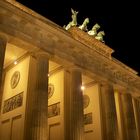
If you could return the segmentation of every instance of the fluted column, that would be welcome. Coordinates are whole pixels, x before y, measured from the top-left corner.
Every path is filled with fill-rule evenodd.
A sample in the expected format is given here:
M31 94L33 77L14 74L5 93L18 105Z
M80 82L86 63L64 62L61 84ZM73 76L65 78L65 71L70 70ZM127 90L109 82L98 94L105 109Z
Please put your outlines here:
M5 54L6 46L6 40L0 37L0 88L1 86L2 78L2 74L4 61Z
M140 140L140 105L139 107L140 101L136 100L138 99L132 98L133 107L134 111L135 120L137 133L138 140Z
M5 39L0 36L0 111L1 109L2 95L2 78L3 70L4 60L5 56L6 44L7 43Z
M27 98L26 116L25 121L25 131L24 140L47 140L47 132L48 108L48 66L48 60L45 54L39 54L31 58L30 65L30 67L29 80Z
M123 112L121 98L121 92L120 94L119 90L115 90L114 94L115 96L116 110L117 118L118 128L118 132L119 138L117 139L122 140L126 140L126 137L124 127L123 113L121 112Z
M123 118L125 130L126 140L137 140L136 128L134 114L133 108L131 95L129 94L121 94L122 105L123 113Z
M105 84L101 84L101 94L100 92L101 98L101 103L102 119L103 135L103 140L116 140L118 135L117 134L117 123L116 110L115 103L114 94L113 87L112 85L108 83L103 83Z
M82 83L81 74L80 70L76 68L73 68L69 70L65 70L64 79L64 120L65 140L83 140L84 125L83 122L83 97L82 93L81 88Z

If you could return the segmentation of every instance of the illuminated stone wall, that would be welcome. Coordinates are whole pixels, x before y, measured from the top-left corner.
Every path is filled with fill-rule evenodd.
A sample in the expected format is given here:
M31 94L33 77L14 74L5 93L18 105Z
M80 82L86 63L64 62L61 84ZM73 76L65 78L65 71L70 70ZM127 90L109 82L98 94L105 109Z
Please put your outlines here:
M64 133L63 132L63 102L64 86L64 74L63 70L59 70L61 71L56 71L56 72L49 76L49 92L48 99L49 97L48 102L48 127L49 139L52 140L56 140L56 136L57 138L57 140L62 140L63 138Z
M94 84L96 85L90 85L89 87L85 87L84 94L83 94L85 99L84 104L86 104L84 108L84 122L85 140L93 140L91 139L97 140L101 140L101 122L100 105L99 92L99 88L98 84Z
M9 139L15 140L17 139L22 140L23 138L24 123L25 115L26 98L27 90L28 79L29 63L29 57L27 57L19 63L11 68L7 68L5 72L5 78L3 94L2 102L1 119L0 127L1 129L1 137L0 139L7 140L11 140Z

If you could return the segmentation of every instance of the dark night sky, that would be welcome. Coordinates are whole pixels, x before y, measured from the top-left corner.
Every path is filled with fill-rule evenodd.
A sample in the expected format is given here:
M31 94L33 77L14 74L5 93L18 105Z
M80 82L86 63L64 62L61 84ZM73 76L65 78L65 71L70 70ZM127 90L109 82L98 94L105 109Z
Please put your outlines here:
M106 45L115 50L115 53L113 53L113 57L117 58L119 60L132 68L140 73L140 55L139 51L140 43L139 45L140 35L140 14L140 10L138 2L134 0L130 2L129 1L121 0L113 1L111 2L107 0L16 0L19 2L34 10L35 11L49 19L61 26L66 25L67 25L70 20L71 22L71 11L70 9L72 8L77 11L79 11L78 16L78 24L82 24L83 20L87 17L89 17L90 22L88 25L88 29L92 29L91 28L95 23L99 23L100 27L101 25L101 30L104 30L106 35L104 38Z

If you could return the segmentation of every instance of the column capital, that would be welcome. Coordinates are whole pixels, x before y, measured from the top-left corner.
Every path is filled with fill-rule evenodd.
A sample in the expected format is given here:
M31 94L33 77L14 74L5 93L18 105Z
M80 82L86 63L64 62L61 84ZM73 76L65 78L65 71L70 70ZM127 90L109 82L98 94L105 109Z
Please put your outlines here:
M82 70L79 66L72 64L67 64L69 65L65 65L64 68L64 69L69 71L70 72L76 71L81 72L82 72Z
M138 97L134 97L136 100L140 102L140 96Z
M6 43L7 41L8 40L6 36L2 34L0 34L0 40L5 40Z
M131 95L135 93L136 92L132 89L120 86L121 85L113 85L114 91L122 94L131 94Z
M137 93L135 92L137 92L134 88L128 85L126 86L119 85L117 84L113 84L113 87L115 91L126 94L134 94L135 93L134 97Z
M35 50L30 52L31 56L35 58L36 59L42 57L46 58L45 57L47 58L45 59L50 59L50 55L47 55L49 54L39 49L35 49Z
M99 83L101 87L106 87L107 88L112 87L113 89L113 84L111 82L107 81L103 81L99 82Z
M100 84L102 86L106 86L111 85L111 83L106 81L101 81Z
M119 93L122 94L126 94L127 92L128 91L124 88L119 89L121 88L114 88L114 91Z

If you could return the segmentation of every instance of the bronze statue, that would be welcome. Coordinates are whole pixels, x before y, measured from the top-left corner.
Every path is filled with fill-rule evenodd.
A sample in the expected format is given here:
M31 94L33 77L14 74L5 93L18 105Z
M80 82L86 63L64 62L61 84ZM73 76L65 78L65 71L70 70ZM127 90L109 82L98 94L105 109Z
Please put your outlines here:
M95 35L95 39L96 39L104 43L106 42L103 40L103 36L105 36L105 32L104 31L100 31L97 35L96 37Z
M87 25L89 22L89 18L86 18L83 23L83 24L79 26L80 29L84 31L88 31L87 26Z
M73 26L77 26L77 16L78 12L73 10L71 7L72 17L71 15L72 21L70 22L69 23L66 27L64 24L64 28L67 30L71 28Z
M92 28L89 32L88 30L88 34L94 37L97 35L97 31L99 30L100 26L97 22Z

